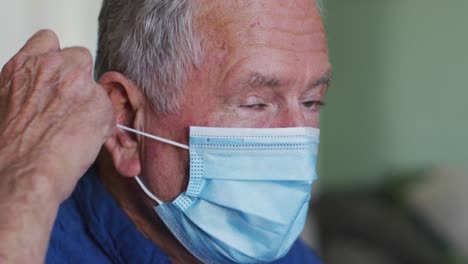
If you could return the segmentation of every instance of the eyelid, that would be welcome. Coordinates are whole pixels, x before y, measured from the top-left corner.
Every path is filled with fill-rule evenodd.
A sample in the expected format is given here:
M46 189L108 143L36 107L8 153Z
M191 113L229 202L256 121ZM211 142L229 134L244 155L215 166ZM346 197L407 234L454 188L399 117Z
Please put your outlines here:
M262 103L258 103L256 104L249 104L241 105L239 106L243 108L256 109L263 109L269 106L267 105L269 104Z
M266 104L266 100L258 96L248 96L241 104L242 106L255 105L262 104Z
M325 105L325 103L321 100L309 100L307 101L302 102L302 103L303 106L309 109L317 110Z
M303 104L310 103L319 104L317 105L324 106L325 104L325 102L321 100L306 100L308 101L304 101Z
M262 112L269 107L269 102L263 98L258 96L250 96L246 98L237 106L239 107L247 110L250 111Z

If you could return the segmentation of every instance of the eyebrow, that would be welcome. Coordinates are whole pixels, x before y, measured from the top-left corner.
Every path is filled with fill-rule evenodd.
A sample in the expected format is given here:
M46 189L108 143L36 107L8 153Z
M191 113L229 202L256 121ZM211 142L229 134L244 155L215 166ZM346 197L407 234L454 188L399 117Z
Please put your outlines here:
M312 88L314 87L323 86L321 85L329 86L331 82L332 78L332 76L331 72L327 72L318 79L312 82L312 84L310 85Z
M267 75L257 72L251 72L245 80L241 82L243 87L248 88L266 87L275 88L281 86L284 84L278 77L271 75ZM329 86L331 82L332 78L331 72L326 72L328 73L323 74L320 78L312 82L308 87L312 88L324 85Z
M282 83L280 79L274 76L269 75L265 75L261 73L257 72L253 72L249 74L249 76L242 82L242 86L247 88L268 87L273 88L278 87L282 85Z

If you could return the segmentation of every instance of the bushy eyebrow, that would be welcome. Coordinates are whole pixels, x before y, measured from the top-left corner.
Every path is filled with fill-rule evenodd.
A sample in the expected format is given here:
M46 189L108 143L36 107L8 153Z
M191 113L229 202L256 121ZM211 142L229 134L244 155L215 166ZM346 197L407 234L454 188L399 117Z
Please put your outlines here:
M257 72L251 72L246 79L242 81L242 86L246 88L269 87L272 88L278 87L282 85L282 83L280 79L274 76L265 75L261 73Z
M332 79L332 75L331 72L327 72L318 79L312 82L312 84L308 86L311 88L312 88L324 85L328 87L330 84Z
M273 75L267 75L257 72L251 72L241 83L243 88L253 88L264 87L275 88L283 85L284 83L277 77ZM329 86L331 82L332 78L331 72L327 72L319 78L311 83L308 87L313 88L324 85Z

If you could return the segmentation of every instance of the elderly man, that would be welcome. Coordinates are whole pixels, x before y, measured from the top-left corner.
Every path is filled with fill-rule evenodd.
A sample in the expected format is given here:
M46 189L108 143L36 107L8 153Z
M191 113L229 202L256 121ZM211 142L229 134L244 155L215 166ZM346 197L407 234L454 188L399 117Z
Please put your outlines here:
M2 69L0 84L0 257L4 262L25 263L42 262L61 263L319 263L318 259L298 238L305 221L312 182L315 178L315 165L318 141L319 109L328 86L330 67L324 31L319 11L313 0L233 0L229 1L149 0L104 0L99 22L99 42L95 70L97 83L91 78L92 60L86 48L61 48L55 34L49 31L38 31Z

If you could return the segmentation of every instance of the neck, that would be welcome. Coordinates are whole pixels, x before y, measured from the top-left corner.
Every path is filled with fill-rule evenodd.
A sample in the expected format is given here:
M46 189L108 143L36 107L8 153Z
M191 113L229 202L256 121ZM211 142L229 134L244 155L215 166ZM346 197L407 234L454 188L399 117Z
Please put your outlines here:
M119 175L108 158L100 156L97 167L99 177L105 187L116 201L119 206L136 226L138 230L167 254L173 263L181 264L190 263L201 263L184 248L167 228L159 217L154 211L155 202L148 198L138 185L135 179L126 177Z

